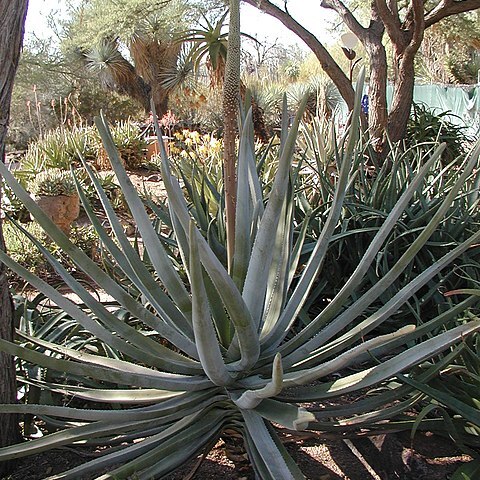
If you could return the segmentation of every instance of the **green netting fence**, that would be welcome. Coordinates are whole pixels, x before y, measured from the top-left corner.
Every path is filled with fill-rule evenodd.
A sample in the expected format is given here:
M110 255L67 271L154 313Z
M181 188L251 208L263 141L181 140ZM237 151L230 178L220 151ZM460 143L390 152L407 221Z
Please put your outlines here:
M448 116L448 120L453 123L467 127L469 133L473 135L480 135L480 85L456 86L435 85L430 84L428 85L416 85L414 89L414 102L425 104L437 113L452 112ZM387 95L389 101L392 95L392 86L387 87Z

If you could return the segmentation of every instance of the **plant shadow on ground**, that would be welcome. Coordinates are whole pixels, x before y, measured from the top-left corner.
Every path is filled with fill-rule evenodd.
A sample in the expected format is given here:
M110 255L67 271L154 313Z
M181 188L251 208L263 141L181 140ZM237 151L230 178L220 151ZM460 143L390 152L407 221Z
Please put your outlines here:
M305 433L304 439L291 438L286 442L287 449L309 480L447 480L460 465L469 460L468 456L462 455L450 440L439 436L421 433L417 434L412 445L408 432L370 437L358 438L347 442L340 440L319 440ZM102 455L102 451L83 448L66 447L22 459L17 465L14 473L2 480L42 480L49 476ZM176 473L165 478L165 480L214 480L218 479L247 480L255 480L255 475L248 463L239 461L232 462L226 455L223 442L219 441L202 462L201 456L187 464ZM78 480L88 480L98 477L98 471L94 476L78 478Z

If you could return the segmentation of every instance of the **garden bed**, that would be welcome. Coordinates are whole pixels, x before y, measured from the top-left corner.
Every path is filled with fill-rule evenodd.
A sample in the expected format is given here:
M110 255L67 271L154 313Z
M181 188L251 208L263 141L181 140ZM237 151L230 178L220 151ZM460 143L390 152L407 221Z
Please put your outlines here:
M347 440L326 440L306 432L303 438L291 438L287 440L286 445L289 452L299 465L308 480L391 480L395 479L410 480L444 480L449 478L455 470L471 458L461 454L450 440L431 434L417 434L412 444L408 433L393 434ZM20 460L14 472L7 480L40 480L93 459L102 455L102 450L78 447L66 447ZM201 456L185 466L175 474L165 478L169 480L184 480L188 479L207 480L227 479L232 480L254 480L254 474L250 466L238 456L232 460L226 457L223 441L219 441L202 462ZM95 475L77 480L87 480L98 477L98 471Z

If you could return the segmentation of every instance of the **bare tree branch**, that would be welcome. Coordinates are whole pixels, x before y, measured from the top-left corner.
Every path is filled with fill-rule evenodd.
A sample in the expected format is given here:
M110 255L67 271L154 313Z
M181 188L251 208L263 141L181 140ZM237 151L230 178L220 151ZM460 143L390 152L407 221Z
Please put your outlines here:
M272 16L281 22L291 31L304 41L316 56L326 74L332 79L349 108L353 108L354 98L354 90L347 76L319 40L311 33L286 12L282 10L268 0L242 0L245 2Z
M444 18L449 16L474 10L480 8L480 0L443 0L432 10L425 16L425 29L437 23Z
M420 46L423 39L425 27L424 8L423 0L412 0L413 20L413 28L412 37L410 42L405 51L404 57L409 57L413 62L413 59Z
M396 48L400 47L404 42L404 38L401 29L401 23L398 15L398 11L396 9L394 14L392 10L392 5L388 6L385 0L375 0L375 3L379 16L383 22L388 35L392 42ZM395 0L388 3L397 5L396 4Z
M322 0L320 3L321 6L328 9L333 9L341 17L343 21L347 26L359 39L363 43L365 42L368 34L368 30L359 23L352 13L345 5L341 0Z

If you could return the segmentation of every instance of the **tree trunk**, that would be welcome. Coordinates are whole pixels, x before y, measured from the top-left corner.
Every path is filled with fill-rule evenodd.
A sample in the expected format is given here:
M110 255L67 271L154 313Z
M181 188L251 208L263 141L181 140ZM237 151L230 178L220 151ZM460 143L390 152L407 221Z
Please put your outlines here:
M387 81L387 68L386 53L380 37L368 41L366 45L369 57L370 65L370 75L368 95L369 101L368 123L371 131L371 136L374 140L375 148L378 154L382 150L384 142L388 116L387 111L386 93Z
M162 86L157 84L153 84L151 92L152 98L154 103L158 118L160 119L167 113L168 109L168 93Z
M23 39L25 19L29 0L11 0L0 2L0 64L2 68L0 72L0 159L5 161L5 141L10 112L10 105L14 79L18 64ZM4 264L0 264L0 338L13 341L14 330L12 301L9 292L9 287ZM14 357L0 353L0 403L15 403L17 398ZM13 415L0 415L0 447L20 442L21 438L17 418ZM7 462L2 462L0 466L0 477L4 477L12 466ZM0 249L5 250L2 230L0 221Z
M404 138L406 133L407 125L413 100L414 84L415 79L414 74L414 64L413 59L403 58L398 62L398 68L395 80L393 95L388 122L388 133L391 141L396 142Z

